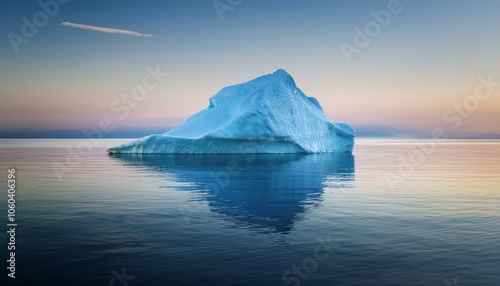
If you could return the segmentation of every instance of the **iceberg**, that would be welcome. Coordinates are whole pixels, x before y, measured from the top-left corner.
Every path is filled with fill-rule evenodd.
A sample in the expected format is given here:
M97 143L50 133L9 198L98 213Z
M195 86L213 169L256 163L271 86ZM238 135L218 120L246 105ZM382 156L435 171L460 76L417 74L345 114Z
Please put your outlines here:
M108 149L110 154L127 153L137 154L148 153L211 154L224 153L228 154L243 153L310 153L353 152L355 132L350 126L344 123L332 123L327 117L317 99L305 95L296 85L293 79L286 71L279 69L273 73L259 77L244 83L226 87L210 98L208 107L191 116L181 125L163 134L155 134Z

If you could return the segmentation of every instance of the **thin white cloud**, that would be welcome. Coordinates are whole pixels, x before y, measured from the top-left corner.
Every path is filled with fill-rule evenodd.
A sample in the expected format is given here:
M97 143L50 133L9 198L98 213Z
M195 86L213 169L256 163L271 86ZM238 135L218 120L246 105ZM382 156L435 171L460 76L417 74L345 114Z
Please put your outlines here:
M138 32L125 30L110 28L94 26L82 24L78 24L69 22L63 22L59 25L66 26L82 29L91 30L106 33L120 34L136 36L143 37L153 37L153 35L149 34L143 34Z

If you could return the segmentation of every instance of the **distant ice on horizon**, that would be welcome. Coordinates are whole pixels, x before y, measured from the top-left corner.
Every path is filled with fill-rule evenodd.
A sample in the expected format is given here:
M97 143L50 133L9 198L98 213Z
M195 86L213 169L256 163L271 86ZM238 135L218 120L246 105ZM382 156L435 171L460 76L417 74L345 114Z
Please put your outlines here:
M108 149L109 153L171 153L194 154L239 153L307 153L352 152L354 144L355 131L346 123L332 123L325 114L318 100L313 97L307 97L295 84L294 79L285 71L280 69L273 73L262 76L241 84L226 87L209 99L209 106L188 118L183 124L163 134L155 134Z

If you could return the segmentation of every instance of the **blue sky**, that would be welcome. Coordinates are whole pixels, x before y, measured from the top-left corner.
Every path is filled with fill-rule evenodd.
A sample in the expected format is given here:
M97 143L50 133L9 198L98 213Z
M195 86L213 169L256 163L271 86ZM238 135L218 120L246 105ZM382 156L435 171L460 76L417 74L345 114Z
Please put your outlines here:
M180 124L190 115L207 106L208 98L225 86L246 81L282 68L293 76L297 84L306 94L317 98L332 121L345 122L353 126L361 136L392 136L429 137L435 128L445 129L450 137L483 138L500 138L500 87L492 91L490 96L460 115L454 108L470 99L481 82L478 78L491 76L500 82L500 1L400 1L399 13L391 15L389 23L369 39L369 43L348 61L340 47L343 42L355 47L356 26L364 31L367 24L374 20L373 12L387 11L391 1L290 1L235 1L73 1L58 5L59 9L26 43L19 44L17 54L8 34L22 35L23 17L33 22L33 16L43 10L37 1L1 1L0 6L0 61L2 65L0 72L0 137L82 137L82 131L98 128L101 118L111 118L116 128L108 137L135 137L153 133L161 133ZM122 119L109 106L143 82L148 67L170 74ZM153 35L145 37L83 29L60 25L64 22L123 30ZM231 7L220 16L213 4Z

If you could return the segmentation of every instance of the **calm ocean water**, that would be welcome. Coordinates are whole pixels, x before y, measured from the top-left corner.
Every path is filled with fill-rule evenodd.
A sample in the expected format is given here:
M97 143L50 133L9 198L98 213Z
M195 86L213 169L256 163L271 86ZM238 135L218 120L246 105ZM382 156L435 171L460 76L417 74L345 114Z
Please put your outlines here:
M98 147L80 150L80 156L74 151L80 140L0 140L0 163L4 202L0 203L2 268L0 281L6 281L11 285L349 285L500 285L500 141L412 141L358 140L353 154L289 155L198 155L108 156L105 149L124 140L105 140ZM16 168L16 280L7 277L7 168Z

